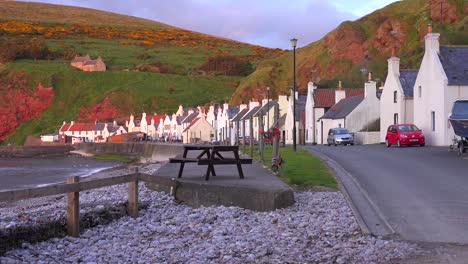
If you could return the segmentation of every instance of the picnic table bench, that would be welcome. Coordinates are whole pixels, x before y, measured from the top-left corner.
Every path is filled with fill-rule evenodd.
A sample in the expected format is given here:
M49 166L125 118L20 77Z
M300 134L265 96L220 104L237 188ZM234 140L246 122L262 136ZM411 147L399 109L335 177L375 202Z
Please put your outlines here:
M243 180L244 176L241 164L252 164L252 158L241 158L239 154L239 146L230 146L208 145L184 145L184 152L182 157L169 158L170 163L180 163L178 178L181 178L182 176L185 163L197 163L197 165L208 165L207 170L205 176L205 180L208 181L211 174L214 176L217 176L213 165L237 165L237 169L240 177ZM194 158L188 156L189 151L202 151ZM221 154L223 152L232 152L235 157L226 157Z

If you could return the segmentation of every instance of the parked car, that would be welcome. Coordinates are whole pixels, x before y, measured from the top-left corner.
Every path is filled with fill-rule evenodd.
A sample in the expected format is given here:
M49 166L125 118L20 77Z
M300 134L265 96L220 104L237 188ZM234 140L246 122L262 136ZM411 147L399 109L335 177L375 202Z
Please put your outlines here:
M392 145L396 145L396 146L400 147L404 145L416 145L425 146L425 137L422 131L418 127L413 124L395 124L388 127L385 139L386 145L388 148Z
M337 146L338 145L354 145L354 135L345 128L331 128L328 133L327 142L328 146L333 145Z

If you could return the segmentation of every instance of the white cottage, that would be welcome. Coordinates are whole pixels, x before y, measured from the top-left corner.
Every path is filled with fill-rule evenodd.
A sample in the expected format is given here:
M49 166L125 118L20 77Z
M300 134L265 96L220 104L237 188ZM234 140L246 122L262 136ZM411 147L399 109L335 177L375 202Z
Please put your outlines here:
M381 115L380 120L380 141L384 143L387 129L390 125L400 123L413 123L413 89L418 72L417 70L400 70L400 59L395 56L395 51L393 48L392 53L392 57L388 59L388 72L381 96L380 101L380 111Z
M432 33L432 26L429 25L427 34L425 37L425 52L416 80L413 91L414 97L414 122L418 127L422 129L426 137L426 144L436 146L446 146L451 144L451 139L455 136L448 120L448 116L451 110L453 102L458 99L468 99L468 46L440 46L439 41L440 33Z

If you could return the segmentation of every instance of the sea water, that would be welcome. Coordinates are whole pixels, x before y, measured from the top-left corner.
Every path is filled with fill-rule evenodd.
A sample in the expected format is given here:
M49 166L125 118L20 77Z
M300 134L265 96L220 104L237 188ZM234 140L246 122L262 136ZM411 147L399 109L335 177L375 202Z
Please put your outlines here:
M56 157L24 158L10 158L0 159L0 190L40 186L65 181L68 176L78 176L82 177L91 175L100 171L123 165L119 162L96 160L97 159L75 156L70 157Z

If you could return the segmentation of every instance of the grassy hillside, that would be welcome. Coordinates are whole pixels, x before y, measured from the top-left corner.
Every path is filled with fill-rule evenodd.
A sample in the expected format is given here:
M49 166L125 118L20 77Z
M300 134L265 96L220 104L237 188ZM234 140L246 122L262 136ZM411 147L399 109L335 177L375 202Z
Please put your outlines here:
M415 0L403 0L389 5L355 21L346 21L319 41L310 44L298 42L300 48L296 49L296 75L299 91L304 92L310 79L315 82L321 87L336 87L340 79L346 87L362 87L366 76L361 73L361 69L372 72L374 79L384 81L386 76L387 60L391 55L391 48L397 46L397 55L401 60L401 68L418 68L424 51L424 44L423 40L429 23L433 24L435 32L441 32L441 44L468 45L468 27L467 0L454 0L444 1L442 19L440 19L440 8L439 1ZM266 86L270 86L274 94L285 92L292 86L293 72L293 55L291 51L279 57L264 61L257 67L256 71L243 80L232 98L232 102L236 103L251 97L254 92L265 93Z
M186 106L194 106L229 100L239 83L246 76L235 76L239 73L248 74L263 59L277 56L284 52L278 49L270 49L186 30L143 19L84 8L36 3L16 2L1 2L0 7L0 78L5 87L15 87L7 82L11 72L25 72L28 79L28 87L33 90L39 82L46 86L52 86L55 93L52 106L40 113L33 113L19 102L17 111L21 111L22 115L14 114L15 110L4 110L12 115L8 120L21 124L3 141L21 144L28 135L38 135L56 130L64 120L74 120L91 121L128 116L132 113L138 114L144 111L151 113L170 113L176 110L179 104ZM93 58L101 57L106 64L108 72L83 72L70 66L70 62L75 56L88 54ZM13 94L7 88L1 87L0 95ZM0 111L8 105L0 101ZM10 89L27 89L23 87Z

